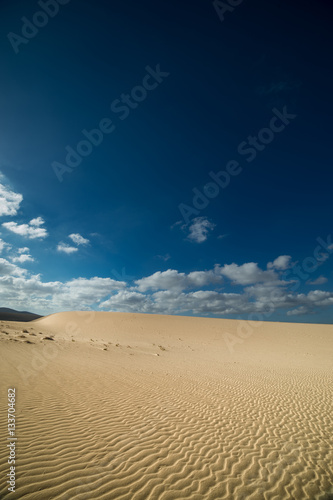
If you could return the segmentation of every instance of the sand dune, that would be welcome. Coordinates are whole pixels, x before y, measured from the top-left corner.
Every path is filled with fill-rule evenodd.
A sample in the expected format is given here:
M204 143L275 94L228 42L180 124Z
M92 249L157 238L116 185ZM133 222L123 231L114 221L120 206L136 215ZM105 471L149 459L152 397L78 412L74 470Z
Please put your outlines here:
M0 498L36 500L54 499L191 500L236 499L333 499L332 382L333 327L329 325L242 322L226 320L114 313L73 313L54 314L29 323L0 323L2 357L1 372L1 408L7 408L7 387L15 387L17 392L16 412L17 420L17 477L15 493L8 493L6 483L8 449L2 445L0 456L1 481ZM7 440L7 419L1 418L2 444Z

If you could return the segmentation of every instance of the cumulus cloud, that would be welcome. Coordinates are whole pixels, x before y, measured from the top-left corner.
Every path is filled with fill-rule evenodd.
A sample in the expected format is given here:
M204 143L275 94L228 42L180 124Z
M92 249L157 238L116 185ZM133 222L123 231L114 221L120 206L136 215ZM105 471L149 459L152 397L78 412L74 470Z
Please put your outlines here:
M105 301L99 305L100 308L114 311L137 312L150 312L152 304L150 298L143 294L136 292L132 291L122 290Z
M12 258L12 263L5 259L0 259L0 302L16 309L27 309L44 314L58 311L96 309L115 311L167 314L187 314L205 316L222 316L238 317L242 315L263 314L263 319L270 319L272 314L278 311L285 312L289 317L316 312L320 308L333 306L333 292L313 290L307 293L297 293L292 290L293 281L282 281L283 269L263 270L255 263L216 265L214 269L184 273L174 269L155 273L137 280L130 287L126 279L118 279L96 277L90 278L77 278L64 282L44 282L41 275L33 275L18 265L27 262L30 255L28 247L18 249L17 256ZM220 285L231 285L229 280L243 288L235 293L226 292ZM70 247L69 253L77 251L77 247ZM62 244L66 249L68 254L68 245Z
M0 238L0 253L2 253L6 248L7 250L11 248L11 245L10 245L4 241Z
M285 290L280 290L278 295L271 294L263 299L253 300L248 292L240 293L227 293L210 290L200 290L187 293L176 290L170 290L158 291L151 294L147 294L132 290L133 291L124 290L114 294L108 299L100 304L100 308L111 311L136 312L162 314L192 314L205 316L210 315L217 316L261 314L268 320L271 314L279 310L286 310L297 307L292 312L288 311L288 315L302 314L309 311L314 311L315 308L333 305L333 292L325 296L311 296L303 294L291 295Z
M29 239L42 239L48 236L47 230L43 227L40 227L45 224L44 220L40 217L33 219L27 224L18 224L15 222L7 222L2 224L3 227L14 233Z
M126 283L107 278L94 277L89 279L85 278L79 278L64 282L43 282L41 275L36 275L26 276L27 271L17 267L7 261L3 262L4 259L0 259L0 302L15 309L29 309L44 314L52 313L56 311L77 310L84 310L92 307L103 299L106 300L111 294L126 287Z
M26 262L34 262L34 260L32 256L30 255L28 246L23 248L19 248L17 251L18 256L13 256L11 257L11 261L14 263L18 263L22 264Z
M257 263L246 263L242 265L233 264L221 266L216 264L214 270L206 271L198 271L187 274L171 269L163 272L159 271L147 277L135 281L135 286L130 289L114 294L99 306L104 309L118 311L155 313L164 314L189 314L227 316L227 315L264 314L266 319L271 317L272 313L283 310L290 316L314 312L317 308L333 305L333 293L316 290L306 294L293 292L288 289L295 281L282 281L281 274L290 262L290 256L283 256L274 261L274 269L266 270L260 269ZM243 286L243 290L238 293L227 293L214 289L205 290L201 288L214 286L220 288L223 277L230 279L232 283ZM193 291L186 291L192 287Z
M26 274L26 270L22 269L19 267L11 263L7 260L3 258L0 258L0 276L9 276L11 275L16 276L20 276Z
M79 248L71 246L65 243L59 243L57 246L57 250L58 252L62 252L67 254L71 254L77 252Z
M18 263L33 262L34 260L30 254L22 254L17 257L13 257L12 260L12 262Z
M252 306L247 303L246 298L240 294L227 293L210 290L200 290L187 293L184 292L178 293L170 291L161 291L154 293L151 297L153 306L151 312L163 314L186 314L190 313L204 316L209 315L220 315L237 314L241 311L250 313Z
M84 307L91 306L99 302L116 290L121 290L126 287L126 282L118 281L109 278L94 277L89 279L85 278L80 278L74 279L61 285L56 301L64 307L72 309L81 309Z
M40 273L37 275L32 275L28 277L22 276L18 277L12 276L8 276L5 278L0 278L0 296L3 297L7 294L12 292L17 295L17 300L26 301L27 305L31 300L35 299L39 300L48 297L54 299L59 292L63 284L60 282L42 282Z
M190 241L197 243L201 243L207 240L209 232L215 228L215 224L211 222L205 217L195 217L192 221L188 228L189 233L187 237ZM187 226L183 226L184 230Z
M318 305L319 304L323 306L327 306L333 304L333 293L319 290L315 290L308 293L307 297L309 301L309 304L314 304Z
M279 278L277 274L273 270L264 271L259 268L257 263L251 262L240 265L234 264L225 265L222 267L216 267L217 271L222 275L230 279L234 284L241 285L247 285L260 282L276 282Z
M263 270L255 263L248 263L241 265L233 264L222 266L216 265L213 271L198 271L187 274L170 269L163 272L157 272L147 277L135 281L135 286L129 290L125 290L112 295L109 299L100 304L100 308L116 311L156 313L163 314L188 314L225 316L229 315L264 314L267 320L275 311L281 310L288 311L288 316L302 314L313 311L317 308L333 305L333 293L316 290L307 294L293 293L288 289L295 281L283 281L280 276L286 265L290 262L289 258L277 259L274 265L275 269L279 268L280 274L275 270ZM217 290L203 290L202 288L214 285L220 287L223 277L230 279L233 284L243 285L243 290L238 293L228 293ZM193 291L185 291L192 288Z
M267 264L267 268L269 269L274 268L278 270L285 270L291 267L291 256L287 255L283 255L278 257L272 262L270 262Z
M308 280L306 283L309 285L319 285L327 283L328 279L327 278L323 276L319 276L317 279L313 280L314 281Z
M192 272L186 275L185 273L180 273L176 270L168 269L167 271L161 272L159 271L147 277L135 281L137 288L141 293L150 290L182 290L188 288L194 288L203 287L209 284L222 282L222 277L217 275L214 271L200 271Z
M45 223L42 217L38 217L33 219L32 219L29 224L32 226L39 227Z
M90 243L89 240L83 237L78 233L73 233L69 235L69 237L75 244L80 245L87 245Z
M308 308L305 306L299 306L301 307L288 311L287 312L287 316L294 316L301 315L305 314L309 312Z
M23 195L16 193L4 184L4 176L0 173L0 216L12 216L17 214L18 210L23 199Z

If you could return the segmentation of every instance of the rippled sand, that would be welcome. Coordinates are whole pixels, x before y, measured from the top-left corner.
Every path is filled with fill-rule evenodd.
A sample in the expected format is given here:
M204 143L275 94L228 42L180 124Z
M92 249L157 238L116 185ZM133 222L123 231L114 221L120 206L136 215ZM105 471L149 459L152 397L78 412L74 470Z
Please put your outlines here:
M220 499L240 500L325 499L333 498L333 446L332 405L333 325L240 322L235 320L224 320L114 313L60 313L28 323L0 322L1 362L1 407L0 498L36 500L55 499L201 500ZM5 475L8 471L6 442L7 434L6 412L8 387L16 387L17 441L16 492L8 494Z

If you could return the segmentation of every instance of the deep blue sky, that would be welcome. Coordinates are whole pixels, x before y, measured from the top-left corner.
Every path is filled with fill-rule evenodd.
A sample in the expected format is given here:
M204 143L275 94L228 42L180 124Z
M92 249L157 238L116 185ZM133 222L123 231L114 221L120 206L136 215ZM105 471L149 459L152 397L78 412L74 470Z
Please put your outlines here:
M274 305L264 319L283 321L331 322L333 309L333 258L329 248L311 271L295 276L294 264L304 267L304 258L313 258L318 236L326 241L332 232L331 157L332 76L331 61L331 7L329 2L243 1L221 20L212 2L141 1L70 1L34 35L14 51L13 36L22 35L23 15L30 21L41 8L36 1L2 1L0 19L2 74L0 85L0 170L5 191L1 221L1 237L3 241L0 305L46 313L75 308L204 315L247 319L252 311L263 312L265 300ZM111 119L115 128L71 173L65 173L60 183L51 165L55 162L65 163L66 145L75 148L83 138L82 129L95 129L103 118ZM230 184L185 223L178 205L193 206L193 188L201 189L210 180L209 173L223 171L230 160L237 160L243 172L231 178ZM110 104L142 83L148 67L155 68L170 74L123 120L110 109ZM252 161L237 152L239 145L269 125L276 109L297 115ZM41 216L47 234L28 234L28 227L17 228ZM22 201L8 210L11 192L22 195ZM90 241L79 244L68 236L75 233ZM285 282L300 279L297 287ZM278 256L289 256L269 266ZM32 258L16 260L24 253ZM201 271L200 278L190 273Z

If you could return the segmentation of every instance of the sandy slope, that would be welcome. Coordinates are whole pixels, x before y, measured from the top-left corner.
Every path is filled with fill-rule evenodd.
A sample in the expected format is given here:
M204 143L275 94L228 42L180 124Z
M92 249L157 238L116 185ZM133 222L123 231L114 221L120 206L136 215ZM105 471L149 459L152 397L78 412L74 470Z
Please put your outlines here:
M29 323L0 323L1 353L1 399L0 498L36 500L95 499L161 500L182 499L333 499L332 382L333 327L329 325L302 325L282 323L251 324L240 321L112 313L61 313ZM6 442L7 435L6 408L7 389L10 385L17 389L17 492L8 494L5 483L8 470Z

